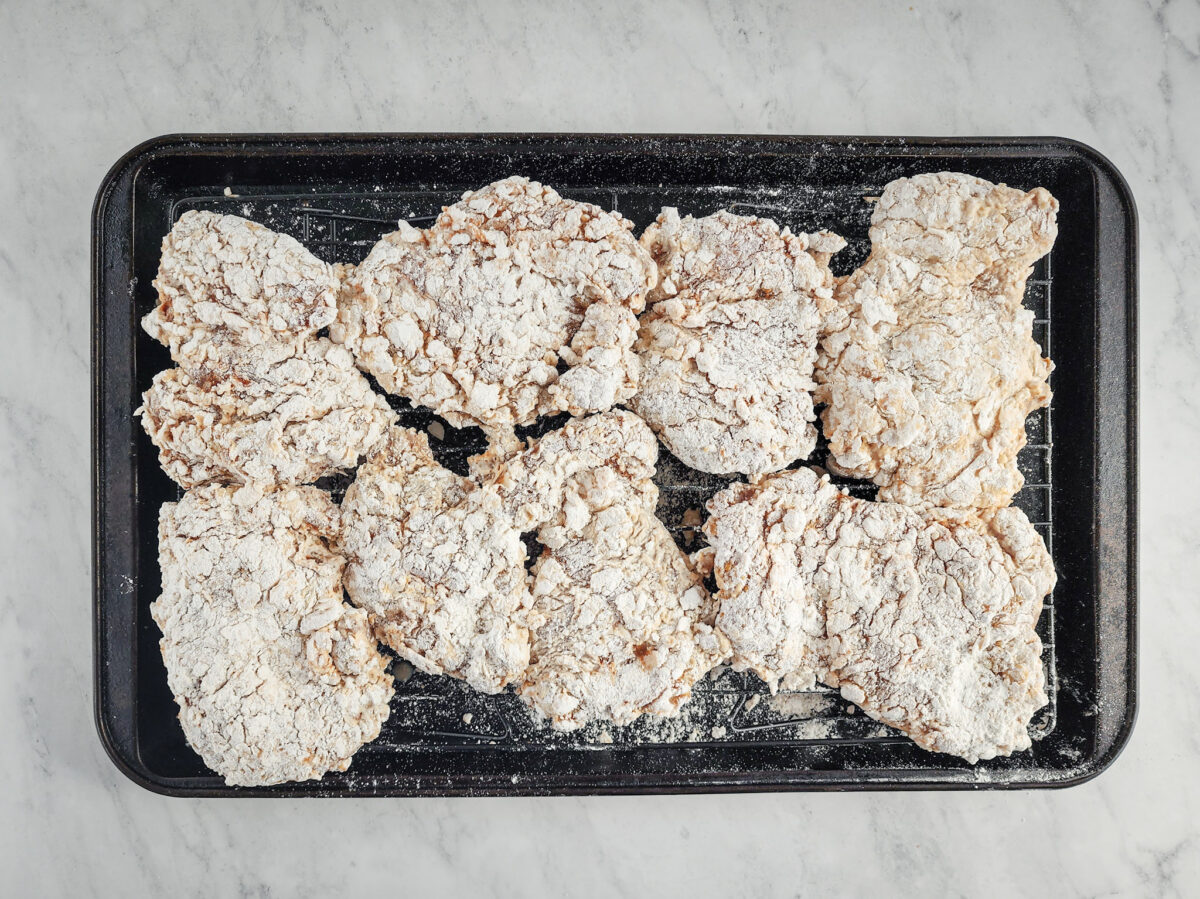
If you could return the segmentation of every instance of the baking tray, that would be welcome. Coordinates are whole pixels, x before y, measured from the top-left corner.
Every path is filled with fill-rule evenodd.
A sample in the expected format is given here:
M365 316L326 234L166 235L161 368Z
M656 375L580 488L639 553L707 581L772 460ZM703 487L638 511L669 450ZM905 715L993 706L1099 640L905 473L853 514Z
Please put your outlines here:
M158 138L129 151L103 179L93 214L93 477L95 710L100 738L119 769L147 789L179 796L324 796L682 792L751 790L1047 787L1080 783L1108 767L1129 738L1136 707L1136 212L1128 187L1109 161L1082 144L1058 138L886 138L545 135L183 135ZM549 183L566 195L616 209L643 228L665 204L700 216L724 207L768 216L797 230L833 229L850 241L833 268L845 274L866 257L870 199L897 176L952 169L1027 189L1043 185L1061 200L1060 239L1030 280L1025 301L1036 314L1035 336L1056 362L1053 403L1028 420L1029 444L1019 459L1028 483L1016 499L1043 533L1060 577L1040 622L1051 704L1034 719L1032 751L974 765L923 751L821 689L772 698L753 675L719 670L700 684L680 721L644 719L626 728L594 727L564 737L534 724L513 696L483 697L449 679L424 676L396 660L397 694L383 734L357 754L349 771L311 782L258 789L228 787L185 745L148 610L159 589L156 538L157 509L181 492L159 469L155 451L132 414L155 373L171 364L166 350L141 331L138 319L155 304L154 280L162 238L182 212L195 207L242 215L293 235L325 260L358 262L399 217L423 223L464 191L516 172ZM683 547L695 550L703 539L681 519L730 479L692 472L662 450L659 513ZM479 431L446 428L444 441L431 440L443 463L459 470L483 442ZM398 400L403 424L426 428L433 416ZM325 483L337 496L348 478Z

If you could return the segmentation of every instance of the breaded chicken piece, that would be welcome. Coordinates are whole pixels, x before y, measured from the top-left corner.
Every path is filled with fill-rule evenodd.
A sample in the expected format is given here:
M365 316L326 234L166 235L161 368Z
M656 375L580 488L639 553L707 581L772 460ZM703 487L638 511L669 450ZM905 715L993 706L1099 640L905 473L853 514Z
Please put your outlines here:
M728 656L728 644L712 627L716 609L698 572L654 515L658 490L651 481L658 448L651 430L632 413L616 411L573 421L505 460L492 459L477 467L498 490L520 529L535 527L545 550L532 569L534 609L541 620L534 630L530 667L517 691L524 701L556 730L571 731L595 719L627 724L642 714L675 715L697 681Z
M1021 510L1006 507L986 519L967 511L931 508L922 512L903 505L852 499L809 469L774 474L755 485L733 484L711 499L705 530L713 547L720 613L716 623L733 645L735 667L752 669L773 686L783 678L799 684L822 680L875 719L903 731L924 749L955 754L972 762L1029 748L1028 726L1034 712L1046 703L1040 641L1034 630L1045 598L1055 585L1055 569L1040 537Z
M348 559L346 587L352 601L368 612L375 635L422 671L461 678L477 690L493 694L522 677L529 663L531 598L525 565L526 553L520 534L495 487L483 487L438 465L423 433L392 427L380 448L360 468L342 503L342 549Z
M315 257L295 239L239 217L203 211L186 211L163 240L160 267L154 285L158 292L158 305L141 320L144 330L169 348L174 361L188 370L222 364L229 348L256 347L260 362L269 363L291 355L320 329L329 326L336 319L339 281L335 269Z
M157 374L137 411L147 433L160 452L160 462L166 474L186 488L209 483L241 484L253 482L266 486L310 483L323 476L353 467L381 438L396 417L383 397L373 392L346 350L323 338L310 340L293 355L272 363L256 362L253 350L190 370L175 367Z
M393 682L367 626L367 614L342 602L343 559L330 548L338 530L337 509L325 493L314 488L293 488L264 495L251 487L206 486L189 491L180 502L162 505L159 522L159 556L163 591L150 610L163 635L160 645L186 739L208 766L232 785L258 786L320 778L325 772L346 770L356 749L377 736L389 713Z
M637 386L637 361L631 350L647 292L655 284L655 266L631 234L631 222L593 205L564 199L551 188L518 176L464 194L460 202L445 208L430 229L418 230L401 221L398 231L385 236L347 278L331 337L352 349L360 367L375 376L384 389L432 409L456 427L478 425L495 435L544 414L567 411L577 415L606 409L632 396Z
M1048 377L1052 367L1032 338L1033 313L1022 307L1025 284L1034 262L1049 251L1056 237L1057 201L1041 187L1026 193L962 174L942 173L897 180L886 187L871 220L871 258L836 288L837 305L828 322L818 365L818 402L827 404L822 417L831 452L830 467L842 474L875 480L881 499L914 504L993 509L1008 505L1023 482L1015 457L1025 443L1024 421L1030 411L1049 404Z
M692 468L714 473L742 472L753 477L782 468L810 454L816 442L813 371L822 316L832 299L833 277L828 266L829 258L846 244L839 236L826 232L796 235L769 220L735 215L725 211L697 219L667 207L640 239L659 267L659 286L650 294L651 308L642 318L636 350L643 366L639 391L630 403L675 455Z

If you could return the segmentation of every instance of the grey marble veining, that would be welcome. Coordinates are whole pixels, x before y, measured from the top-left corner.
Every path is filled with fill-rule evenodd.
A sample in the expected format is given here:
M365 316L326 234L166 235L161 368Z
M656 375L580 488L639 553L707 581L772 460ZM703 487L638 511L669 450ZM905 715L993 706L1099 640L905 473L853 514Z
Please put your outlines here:
M0 543L0 751L8 778L0 797L0 874L11 895L331 895L380 887L396 894L438 889L483 896L624 894L683 895L1193 895L1200 880L1200 599L1200 481L1191 469L1200 436L1200 150L1200 5L1195 0L981 4L682 3L261 3L201 12L176 3L10 1L0 5ZM1091 143L1113 159L1132 184L1141 213L1141 384L1142 498L1141 711L1132 743L1112 769L1090 784L1065 791L1010 794L778 795L486 801L184 802L155 797L126 781L103 755L91 719L89 488L89 217L94 192L108 165L136 142L167 131L490 130L931 134L1061 134Z

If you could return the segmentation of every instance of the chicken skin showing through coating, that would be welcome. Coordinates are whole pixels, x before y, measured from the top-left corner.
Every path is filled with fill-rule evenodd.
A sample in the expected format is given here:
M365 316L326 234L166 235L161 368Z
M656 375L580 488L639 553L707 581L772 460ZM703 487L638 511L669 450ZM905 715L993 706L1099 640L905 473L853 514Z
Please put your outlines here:
M709 473L740 472L755 477L809 456L816 442L813 371L821 322L832 300L833 278L827 263L846 242L832 233L794 234L769 220L735 215L725 211L697 219L666 208L640 239L659 266L659 286L651 293L651 309L642 317L637 350L642 366L641 385L630 406L649 423L663 442L684 464Z
M552 189L522 177L511 177L470 193L444 210L431 227L422 231L401 221L399 230L385 236L346 280L332 337L352 349L360 367L374 375L385 389L434 410L457 428L476 424L490 433L504 433L541 415L567 411L576 415L605 410L631 396L637 388L638 366L632 348L646 294L656 281L656 268L631 234L631 222L593 205L565 199Z
M529 670L516 690L523 700L555 729L569 732L597 719L625 725L644 714L675 716L696 682L728 656L728 643L712 628L716 609L699 573L654 514L658 491L651 480L658 448L651 430L633 413L616 411L574 420L504 460L476 460L523 531L534 527L545 550L532 569L532 591L536 616Z
M186 738L207 765L232 785L258 786L320 778L326 771L346 771L357 748L377 737L388 715L394 682L367 626L367 614L342 602L343 558L332 549L338 530L338 509L323 491L305 486L264 494L251 485L239 488L213 485L192 489L177 503L163 504L159 519L159 556L163 589L150 611L162 632L161 651Z
M495 487L481 486L438 465L423 434L399 427L392 429L375 453L361 466L342 503L342 549L348 559L346 586L352 601L368 612L375 635L422 671L461 678L480 692L495 693L523 676L529 664L532 601L525 567L526 551L520 533Z
M156 374L136 413L157 449L163 470L181 486L254 483L267 488L313 482L322 476L354 467L396 417L354 365L350 353L315 334L336 318L337 268L320 261L294 239L236 216L190 211L182 215L165 239L157 278L158 304L142 321L145 330L168 347L178 367Z
M735 667L752 669L770 684L825 682L877 720L903 731L925 749L958 755L972 762L1030 747L1027 727L1034 712L1046 703L1040 641L1034 630L1045 598L1055 584L1055 571L1042 540L1020 509L1000 509L987 520L969 511L933 508L921 511L899 504L859 500L844 494L810 469L774 474L755 485L733 484L711 499L705 530L711 541L720 608L718 626L732 642Z
M818 401L826 404L822 419L831 454L829 466L841 474L875 480L881 499L913 504L993 509L1008 505L1023 483L1015 457L1025 443L1025 417L1051 400L1047 380L1052 367L1032 337L1033 313L1021 305L1032 264L1049 251L1057 235L1057 201L1041 187L1026 193L963 174L943 173L904 178L887 185L871 219L871 258L837 287L835 314L827 326L818 366Z

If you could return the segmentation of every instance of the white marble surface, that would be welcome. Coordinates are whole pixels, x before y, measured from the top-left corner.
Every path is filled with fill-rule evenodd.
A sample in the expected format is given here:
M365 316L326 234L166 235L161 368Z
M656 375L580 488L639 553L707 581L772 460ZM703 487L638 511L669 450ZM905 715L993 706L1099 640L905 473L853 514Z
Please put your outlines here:
M35 895L324 895L379 886L396 895L431 888L483 896L622 894L707 895L1194 895L1200 880L1200 650L1200 482L1188 470L1199 443L1200 285L1200 5L1196 1L980 4L969 14L956 3L721 3L581 4L235 3L222 12L197 12L180 3L9 0L0 7L0 517L0 868L6 895ZM1063 134L1092 144L1111 157L1131 182L1141 213L1142 556L1141 713L1131 744L1113 768L1092 783L1066 791L1007 794L779 795L513 800L279 802L169 800L141 791L109 764L93 731L91 704L89 497L89 217L94 191L110 162L145 137L178 131L489 130L938 134Z

